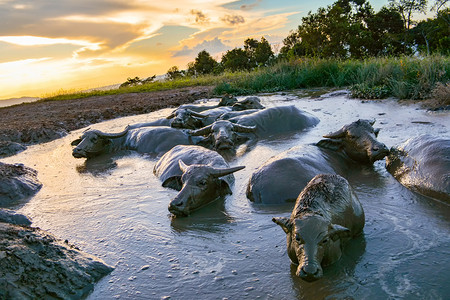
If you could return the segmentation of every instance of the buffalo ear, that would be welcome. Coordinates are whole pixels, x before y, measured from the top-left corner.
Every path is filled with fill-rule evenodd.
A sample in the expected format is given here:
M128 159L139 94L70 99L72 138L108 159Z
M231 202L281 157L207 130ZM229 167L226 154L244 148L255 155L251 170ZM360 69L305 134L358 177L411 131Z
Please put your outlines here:
M337 151L341 149L343 145L342 140L336 139L321 139L316 145L319 147L332 150L335 151Z
M272 221L282 227L282 228L286 234L287 234L292 231L292 227L293 227L292 223L290 220L290 218L282 217L276 217L272 218Z
M188 167L188 165L186 165L181 159L177 161L179 162L178 163L180 168L183 173L186 172L186 171Z
M374 133L377 138L380 131L380 128L376 128L375 130L374 128Z
M77 139L71 142L72 147L73 146L77 146L82 140L80 137L79 139Z
M335 241L341 238L345 238L350 236L350 230L347 228L343 226L336 224L330 224L329 227L329 235L332 240Z

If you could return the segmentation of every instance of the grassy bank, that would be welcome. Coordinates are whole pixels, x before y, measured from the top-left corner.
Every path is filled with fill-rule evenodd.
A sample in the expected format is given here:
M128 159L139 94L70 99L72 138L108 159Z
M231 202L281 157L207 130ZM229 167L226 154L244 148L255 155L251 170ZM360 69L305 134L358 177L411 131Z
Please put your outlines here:
M450 58L442 56L430 56L421 59L414 57L388 58L371 58L364 60L307 59L300 59L295 61L280 63L274 66L249 73L248 76L241 76L240 80L220 83L215 90L218 95L225 92L237 94L249 94L259 92L270 92L302 88L325 87L349 87L354 97L373 99L378 99L392 96L401 99L425 99L429 97L438 83L448 83L450 79Z
M395 97L401 99L424 99L429 98L437 86L444 86L450 82L450 57L434 55L422 58L412 57L388 58L370 58L363 60L309 59L298 59L294 61L282 62L272 66L248 72L224 73L216 76L211 75L196 77L187 77L171 81L153 82L148 84L137 86L105 91L94 91L83 93L61 93L45 100L59 100L125 93L146 92L201 85L215 86L215 94L220 95L227 93L238 95L245 95L263 92L275 92L303 88L332 87L350 88L354 97L377 99L389 97Z

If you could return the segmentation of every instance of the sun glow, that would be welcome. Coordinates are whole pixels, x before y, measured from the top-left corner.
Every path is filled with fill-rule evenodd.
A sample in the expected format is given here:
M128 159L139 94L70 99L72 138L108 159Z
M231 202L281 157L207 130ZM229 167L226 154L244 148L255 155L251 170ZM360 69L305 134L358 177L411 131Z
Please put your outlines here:
M99 43L92 43L87 41L81 40L75 40L64 38L51 38L32 36L0 36L0 41L16 45L23 46L29 46L48 45L65 44L69 44L83 46L91 50L98 50L101 48Z
M0 1L0 18L4 36L0 36L0 52L2 57L0 65L0 98L23 96L38 96L56 90L78 88L82 89L124 82L127 77L145 77L164 74L172 65L184 70L201 50L207 50L215 59L220 60L222 53L234 47L241 47L246 37L254 37L258 39L263 35L271 38L270 43L281 41L295 9L285 10L283 5L259 1L251 1L253 5L241 5L239 0L194 0L189 2L178 0L171 0L156 4L141 0L134 0L123 2L112 0L82 2L69 0L60 5L49 6L46 1L27 4Z

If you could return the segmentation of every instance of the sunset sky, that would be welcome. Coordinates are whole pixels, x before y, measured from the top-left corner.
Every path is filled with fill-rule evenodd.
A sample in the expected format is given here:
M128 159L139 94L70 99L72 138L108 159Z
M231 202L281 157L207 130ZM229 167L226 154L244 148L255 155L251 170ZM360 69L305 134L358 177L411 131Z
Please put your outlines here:
M300 24L301 18L311 11L315 12L319 7L325 7L335 2L331 0L308 1L304 0L243 0L239 1L225 0L173 0L159 1L137 0L0 0L0 99L24 96L40 97L61 90L76 90L99 87L124 82L129 77L144 77L165 74L170 67L175 65L182 69L203 49L207 50L216 60L220 60L222 53L235 47L241 47L245 39L250 37L260 39L263 35L277 49L281 48L283 39ZM387 0L369 1L377 12L381 6L387 4Z

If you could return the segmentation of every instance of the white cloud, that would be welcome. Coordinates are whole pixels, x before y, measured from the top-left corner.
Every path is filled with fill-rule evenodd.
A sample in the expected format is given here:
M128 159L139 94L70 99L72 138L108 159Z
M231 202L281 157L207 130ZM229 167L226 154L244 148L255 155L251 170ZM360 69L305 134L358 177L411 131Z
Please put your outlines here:
M184 46L181 50L174 52L173 55L174 57L183 56L194 57L200 52L204 50L205 50L213 56L228 50L232 48L228 46L223 43L220 39L216 37L215 39L211 40L206 40L201 43L190 48L188 46Z

